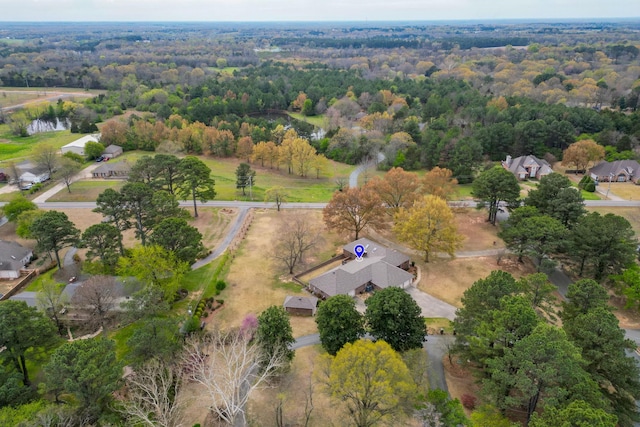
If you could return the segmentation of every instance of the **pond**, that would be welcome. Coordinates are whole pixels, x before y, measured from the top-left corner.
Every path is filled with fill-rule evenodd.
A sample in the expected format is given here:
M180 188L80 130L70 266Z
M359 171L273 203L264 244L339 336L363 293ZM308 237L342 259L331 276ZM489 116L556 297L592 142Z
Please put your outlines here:
M38 133L56 131L61 131L69 129L70 125L70 121L66 119L61 120L56 118L55 120L49 120L37 119L32 121L27 127L27 131L28 135L32 135Z

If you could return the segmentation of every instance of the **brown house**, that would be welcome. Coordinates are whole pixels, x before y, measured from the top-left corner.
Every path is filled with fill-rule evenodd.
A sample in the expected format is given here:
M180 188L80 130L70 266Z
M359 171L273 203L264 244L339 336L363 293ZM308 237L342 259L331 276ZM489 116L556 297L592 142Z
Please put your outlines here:
M304 316L314 316L316 312L317 308L318 298L313 297L286 296L283 306L287 312L293 315Z
M121 162L112 163L110 162L106 162L102 164L94 170L92 174L94 178L118 178L125 179L128 177L131 167L127 161L123 161Z

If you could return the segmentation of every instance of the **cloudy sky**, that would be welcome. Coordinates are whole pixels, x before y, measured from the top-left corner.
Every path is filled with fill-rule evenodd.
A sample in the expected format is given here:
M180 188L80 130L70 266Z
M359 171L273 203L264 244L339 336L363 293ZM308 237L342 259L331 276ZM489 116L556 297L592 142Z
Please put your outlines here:
M508 19L625 18L640 17L640 1L636 0L328 0L17 0L0 0L0 21L328 21L426 20L487 19Z

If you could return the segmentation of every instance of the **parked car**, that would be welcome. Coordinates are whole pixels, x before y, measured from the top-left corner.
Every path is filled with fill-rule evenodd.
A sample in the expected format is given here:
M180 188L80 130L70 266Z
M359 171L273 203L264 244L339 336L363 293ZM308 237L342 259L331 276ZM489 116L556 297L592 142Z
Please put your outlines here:
M33 183L24 183L26 184L22 184L20 187L21 190L28 190L32 188L33 187Z
M104 158L103 156L98 156L100 157L96 158L96 162L101 162L105 159Z

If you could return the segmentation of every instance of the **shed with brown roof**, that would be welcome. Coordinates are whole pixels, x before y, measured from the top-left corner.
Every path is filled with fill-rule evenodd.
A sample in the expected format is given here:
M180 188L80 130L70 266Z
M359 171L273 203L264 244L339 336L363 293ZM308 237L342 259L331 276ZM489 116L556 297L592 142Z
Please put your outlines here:
M314 316L316 312L317 308L318 298L313 297L287 296L284 301L283 305L286 311L291 314L301 316Z

